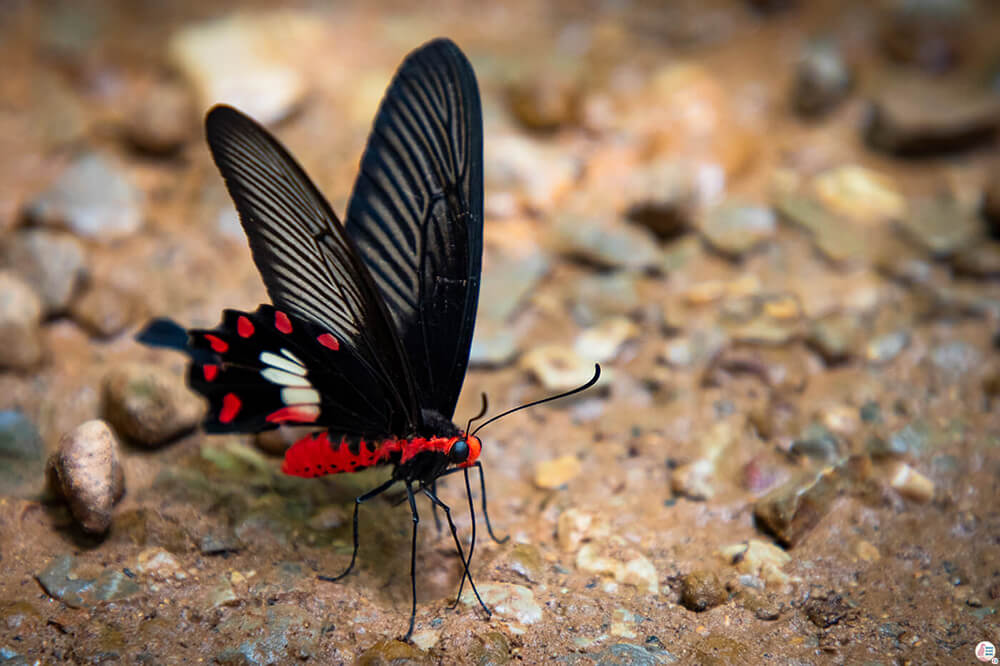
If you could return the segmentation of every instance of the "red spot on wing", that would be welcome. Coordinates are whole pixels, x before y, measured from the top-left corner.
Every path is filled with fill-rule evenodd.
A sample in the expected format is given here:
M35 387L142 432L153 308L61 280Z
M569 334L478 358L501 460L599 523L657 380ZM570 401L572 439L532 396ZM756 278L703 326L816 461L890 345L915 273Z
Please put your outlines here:
M334 336L329 333L325 333L317 337L317 341L322 345L330 349L335 351L339 350L340 345L338 340Z
M238 319L237 324L237 330L239 335L244 338L248 338L252 336L255 330L251 321L245 316L241 315Z
M229 344L217 336L210 334L205 334L205 338L209 343L213 350L218 353L225 353L229 348Z
M320 413L320 407L316 405L296 405L282 408L267 415L266 422L277 423L291 422L308 423L315 421Z
M275 326L281 333L288 334L292 332L292 326L289 317L284 313L280 311L275 311Z
M212 382L218 375L219 369L218 365L211 364L207 364L202 367L203 375L206 381Z
M223 399L223 405L218 416L221 423L227 424L233 421L242 407L242 401L233 393L227 393Z

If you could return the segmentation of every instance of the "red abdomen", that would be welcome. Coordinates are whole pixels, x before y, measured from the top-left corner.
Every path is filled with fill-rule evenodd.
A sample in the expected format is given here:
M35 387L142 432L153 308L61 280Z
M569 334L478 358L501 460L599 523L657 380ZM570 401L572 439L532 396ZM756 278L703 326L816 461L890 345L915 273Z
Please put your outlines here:
M405 462L418 453L430 450L446 452L455 438L418 438L402 439L392 438L379 441L342 437L331 442L328 431L304 437L289 448L286 452L282 470L285 474L306 478L347 472L354 472L371 466L393 462Z

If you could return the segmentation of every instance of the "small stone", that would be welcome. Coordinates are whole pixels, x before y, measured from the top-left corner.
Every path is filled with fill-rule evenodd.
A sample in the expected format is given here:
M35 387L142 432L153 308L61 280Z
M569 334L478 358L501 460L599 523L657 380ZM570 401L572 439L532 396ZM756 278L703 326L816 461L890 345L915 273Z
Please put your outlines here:
M527 128L532 130L549 131L577 123L580 119L581 92L579 83L570 72L551 67L534 68L531 76L520 78L507 86L507 98L508 104L515 117Z
M573 316L582 323L592 325L606 318L614 316L631 316L644 304L639 296L636 275L624 271L607 274L590 274L575 280L571 286L570 294L573 300Z
M207 601L208 605L212 608L220 608L238 605L239 599L235 591L229 578L224 575L219 575L214 586L208 588Z
M676 467L671 474L671 487L673 492L693 500L702 501L712 498L716 492L712 483L715 475L715 465L712 460L700 459L692 463Z
M732 258L737 258L751 251L762 243L770 239L776 232L776 216L771 209L734 201L729 201L711 209L700 219L698 226L703 236L714 249Z
M975 90L954 89L944 86L908 81L894 85L884 86L876 99L871 102L865 122L865 139L873 147L898 156L911 157L946 154L988 144L993 141L1000 126L1000 101L993 95Z
M796 580L781 570L791 561L791 556L779 547L769 543L755 539L751 539L747 542L736 544L722 548L719 553L728 563L733 565L741 572L759 577L766 583L782 585Z
M512 661L511 653L512 649L510 641L505 634L499 631L494 630L488 632L484 635L477 636L477 643L471 648L467 657L470 663L480 666L504 666Z
M36 425L28 418L20 412L15 410L0 411L0 495L17 496L22 488L29 487L32 495L36 493L37 481L44 477L44 443Z
M182 573L180 564L172 554L160 547L153 547L142 551L138 554L135 569L137 573L144 574L162 580L176 577L178 573Z
M276 11L236 14L187 26L174 33L169 39L168 52L172 61L194 86L198 97L197 108L205 109L220 102L232 105L265 125L274 123L288 116L301 102L308 91L307 77L297 61L305 59L318 39L322 39L323 31L318 19L302 12Z
M414 645L397 640L387 639L376 643L360 654L355 662L357 666L385 666L399 664L429 664L433 662L430 654Z
M41 299L44 312L48 315L64 311L87 272L87 258L83 245L71 234L40 229L27 229L15 233L5 245L0 263L6 265L34 288Z
M43 358L43 350L40 327L43 308L41 300L28 284L19 277L9 271L0 271L0 368L9 368L17 370L26 370L38 364Z
M911 203L909 214L904 216L900 222L902 228L912 239L935 258L947 258L971 246L981 237L981 224L972 210L967 210L951 197L937 197Z
M632 639L637 637L636 626L637 618L634 614L623 608L616 608L612 615L611 626L609 631L610 635L619 637Z
M561 550L568 553L575 552L584 540L592 537L595 520L593 515L575 508L571 508L562 512L558 518L556 532L559 545Z
M967 50L975 20L974 5L966 0L897 0L888 4L889 11L884 14L881 32L882 46L888 55L898 62L916 66L933 73L941 73L953 67Z
M803 610L810 621L821 629L825 629L838 623L846 617L850 611L850 607L839 594L831 594L827 595L810 597L803 606Z
M878 337L868 342L865 348L865 356L870 362L880 364L889 362L896 358L910 343L910 334L906 331L895 331Z
M715 327L695 330L678 338L669 340L665 343L661 358L670 365L678 367L687 367L708 362L724 349L728 341L727 335L721 328Z
M531 350L521 357L520 366L525 370L529 372L547 389L556 391L565 390L579 386L587 382L594 374L594 364L588 359L583 358L571 349L558 345L544 345Z
M138 230L142 223L144 194L133 185L120 167L109 159L98 154L86 154L73 161L49 187L27 205L26 214L34 221L40 224L67 228L77 235L104 240L125 236Z
M930 359L933 366L944 374L957 379L981 366L983 362L981 352L974 346L960 340L952 340L933 347L930 352Z
M422 650L428 650L439 642L441 631L433 629L427 629L420 631L416 631L411 635L410 639L415 646Z
M878 548L869 541L862 539L855 543L854 550L855 554L862 560L866 562L876 562L881 558Z
M650 560L640 553L625 562L624 566L616 576L618 582L636 587L648 594L656 594L659 590L659 578L655 567Z
M793 107L799 115L809 118L817 118L827 113L838 105L849 94L853 81L851 72L840 50L835 43L825 40L810 44L804 49L797 64L791 96Z
M36 578L48 594L53 598L61 601L72 608L80 608L91 604L90 594L95 581L91 579L82 579L72 572L76 566L76 560L72 555L66 554L52 559L41 572L37 573Z
M482 600L499 616L513 620L522 625L528 625L538 623L542 618L543 609L534 598L534 594L529 588L519 585L504 583L483 583L477 586ZM462 602L470 606L478 606L479 602L468 586L462 595Z
M200 420L203 412L201 400L190 392L182 379L164 368L147 364L132 363L116 366L105 375L102 385L104 414L115 430L123 436L145 446L155 447L163 444L194 428Z
M572 455L565 455L553 460L538 462L535 467L534 478L535 485L542 489L555 489L563 486L578 476L582 470L582 466L578 458Z
M130 91L130 99L126 102L123 117L123 132L130 143L141 151L155 155L165 155L175 151L194 135L197 124L193 101L188 89L173 81L145 79Z
M579 549L576 559L576 568L583 572L612 577L616 579L624 575L624 566L622 562L614 558L602 554L597 544L587 543Z
M702 612L724 603L728 600L728 594L721 580L714 571L698 570L687 574L681 578L681 585L680 602L685 608L697 612Z
M552 231L555 245L564 253L607 268L650 269L657 268L662 260L658 243L652 232L640 226L620 221L608 220L586 215L564 214L555 221Z
M662 161L633 171L626 185L627 214L630 219L648 228L663 240L679 236L690 224L692 213L700 198L697 185L691 173L691 165L676 161ZM724 183L725 177L721 170L717 177ZM714 197L719 192L711 192Z
M605 320L579 334L574 342L574 350L579 356L601 363L612 361L618 354L622 346L629 340L638 336L640 328L631 320L624 317L613 317Z
M772 534L786 546L792 547L814 528L828 511L833 500L840 493L841 485L837 468L829 467L818 473L808 473L783 484L755 502L754 507L754 517L758 524Z
M560 198L568 192L582 172L582 166L577 158L539 141L517 134L502 134L494 137L484 146L484 172L486 190L496 195L501 192L512 192L529 207L543 211L551 210Z
M505 567L532 583L537 583L542 580L544 573L542 556L538 548L531 544L519 543L513 546L504 558Z
M62 437L57 450L48 461L56 491L66 499L73 515L84 530L94 534L102 534L110 528L112 506L125 492L123 469L118 459L118 443L105 421L92 420L84 423Z
M899 462L890 468L888 477L889 485L903 496L917 502L928 502L933 499L935 490L934 482L905 463Z
M138 318L137 309L138 305L133 297L112 287L102 286L91 286L71 305L70 315L75 321L92 335L98 338L109 338L120 333Z
M140 592L140 585L120 571L112 569L105 569L94 582L93 596L96 601L116 601L130 597Z
M831 212L847 217L858 222L870 224L883 221L900 219L906 212L906 202L889 176L858 165L845 165L828 170L816 176L810 185L820 201Z
M809 327L807 340L809 344L817 350L828 363L835 363L846 359L859 351L865 330L864 324L861 317L857 313L843 312L832 313L812 322Z

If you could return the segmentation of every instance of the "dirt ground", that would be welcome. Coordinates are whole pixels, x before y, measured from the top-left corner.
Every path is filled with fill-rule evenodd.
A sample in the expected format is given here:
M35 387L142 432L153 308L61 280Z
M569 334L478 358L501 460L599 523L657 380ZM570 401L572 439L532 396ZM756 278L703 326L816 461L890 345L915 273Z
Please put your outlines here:
M447 3L415 10L404 3L301 3L280 10L265 3L13 2L0 3L0 579L0 664L101 663L463 663L484 664L973 663L979 641L1000 642L1000 363L995 350L1000 312L1000 183L995 138L1000 122L1000 12L989 2ZM185 367L181 355L141 347L132 336L151 315L211 327L224 307L252 309L266 298L198 120L221 95L267 123L343 213L375 108L400 59L439 34L456 40L476 67L484 104L486 191L484 282L472 362L455 418L463 424L488 393L492 413L584 382L598 360L606 373L590 392L503 419L481 433L491 521L510 541L494 544L479 521L472 574L493 615L490 620L467 595L453 608L462 562L421 501L417 626L411 644L400 643L409 614L409 513L399 493L362 507L360 567L338 584L315 578L341 571L350 557L352 498L381 482L385 469L312 480L282 476L279 437L206 436L195 428L200 403L177 385ZM95 417L108 420L117 437L125 490L103 535L90 534L45 480L45 461L65 433ZM455 476L441 488L465 540L471 528L463 483Z

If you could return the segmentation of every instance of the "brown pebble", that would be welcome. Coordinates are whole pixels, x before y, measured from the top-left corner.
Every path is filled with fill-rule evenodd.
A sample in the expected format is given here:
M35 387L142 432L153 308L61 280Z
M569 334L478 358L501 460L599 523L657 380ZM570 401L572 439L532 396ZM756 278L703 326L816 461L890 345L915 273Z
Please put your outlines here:
M682 577L682 582L680 601L683 606L691 611L701 612L719 605L728 601L728 595L723 584L715 572L704 570L696 570Z
M130 295L108 287L97 286L86 290L71 306L71 316L77 323L95 337L102 338L112 337L125 329L136 317L136 303Z
M15 274L3 270L0 274L0 368L9 368L21 370L28 369L38 364L43 359L43 347L39 328L42 314L42 303L39 297L27 283Z
M197 126L193 102L187 89L179 84L167 81L146 81L138 83L127 104L123 120L123 131L128 140L139 150L153 154L166 154L174 151L193 135Z
M163 368L148 364L130 363L117 366L108 372L103 381L103 408L106 418L121 435L140 444L151 447L159 446L194 428L200 420L203 412L202 400L189 391L182 378Z
M62 437L58 449L50 458L48 463L50 479L54 490L66 499L74 517L85 531L96 534L102 534L110 528L112 505L122 497L125 488L123 471L118 458L117 441L108 424L100 420L92 420L84 423Z
M432 663L429 653L399 640L383 640L376 643L359 655L355 663L359 666L387 666L395 664L415 664Z

